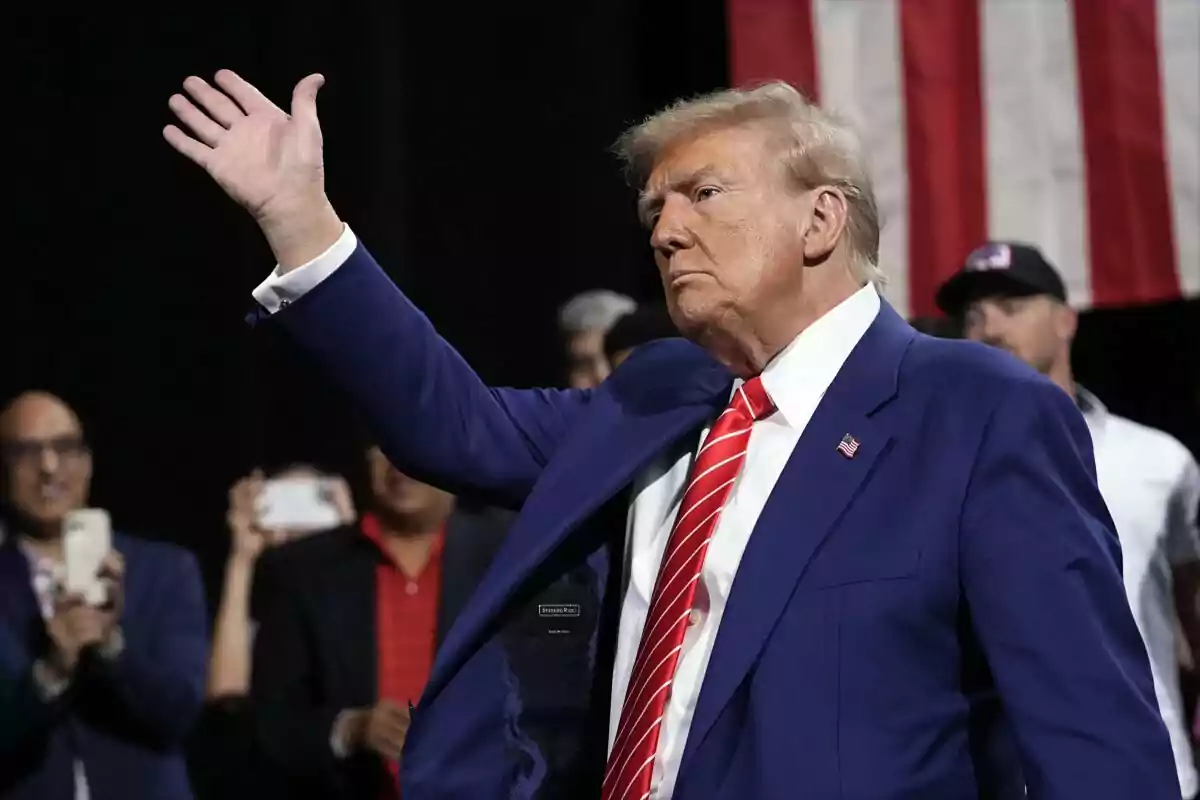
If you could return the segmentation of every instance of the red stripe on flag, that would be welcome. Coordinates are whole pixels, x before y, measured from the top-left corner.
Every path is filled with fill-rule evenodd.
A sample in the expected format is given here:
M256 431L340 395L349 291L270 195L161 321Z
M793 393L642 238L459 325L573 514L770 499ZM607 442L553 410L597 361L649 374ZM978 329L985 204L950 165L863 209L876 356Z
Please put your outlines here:
M913 315L935 315L934 295L941 281L960 268L966 255L987 238L986 189L979 14L978 0L900 0L899 7L906 119L909 216L909 266L910 304Z
M728 0L727 7L731 71L734 84L739 85L778 79L791 83L815 103L818 99L817 59L814 33L812 0Z
M1161 81L1158 59L1156 0L1073 0L1087 194L1092 305L1120 304L1162 300L1179 296L1166 160Z

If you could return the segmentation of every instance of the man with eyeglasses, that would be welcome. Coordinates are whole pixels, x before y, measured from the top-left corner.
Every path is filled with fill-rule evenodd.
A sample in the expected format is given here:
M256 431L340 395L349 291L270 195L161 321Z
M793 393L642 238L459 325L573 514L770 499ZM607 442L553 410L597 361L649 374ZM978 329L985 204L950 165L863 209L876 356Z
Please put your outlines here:
M0 796L16 799L79 800L110 797L182 800L192 797L181 746L202 704L206 662L205 608L200 573L193 557L176 547L143 541L115 532L102 571L108 588L106 602L97 606L64 590L63 522L68 514L87 505L93 460L77 416L61 399L45 393L31 392L20 396L0 414L0 620L0 662L5 668L7 705L21 710L19 724L0 738Z

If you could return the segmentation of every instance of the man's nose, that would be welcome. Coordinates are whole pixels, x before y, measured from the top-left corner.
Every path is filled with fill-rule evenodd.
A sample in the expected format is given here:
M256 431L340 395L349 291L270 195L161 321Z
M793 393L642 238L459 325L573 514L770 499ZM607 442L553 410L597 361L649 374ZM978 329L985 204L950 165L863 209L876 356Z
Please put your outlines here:
M676 252L692 246L694 239L686 224L686 201L678 197L669 197L664 203L651 234L650 242L655 251L668 258Z
M1004 333L1005 327L1003 316L994 309L985 309L982 313L979 325L980 340L987 344L997 346L1004 344Z
M56 450L52 447L42 447L40 453L39 465L40 471L44 474L53 474L58 470L60 463L60 457Z

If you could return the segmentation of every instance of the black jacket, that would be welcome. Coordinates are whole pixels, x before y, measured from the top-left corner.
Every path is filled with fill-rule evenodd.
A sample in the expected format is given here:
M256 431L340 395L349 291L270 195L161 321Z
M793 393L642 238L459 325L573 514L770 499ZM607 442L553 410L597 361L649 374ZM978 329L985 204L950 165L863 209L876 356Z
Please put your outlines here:
M377 674L375 570L383 555L356 525L288 543L265 554L255 568L252 613L258 626L254 641L251 698L225 700L206 709L200 748L209 754L193 773L205 775L208 790L199 787L201 796L317 798L378 798L380 782L392 779L377 757L360 753L339 761L330 749L334 718L344 709L368 707L377 701ZM438 645L486 570L505 533L509 517L499 512L459 511L452 514L445 535L437 626Z

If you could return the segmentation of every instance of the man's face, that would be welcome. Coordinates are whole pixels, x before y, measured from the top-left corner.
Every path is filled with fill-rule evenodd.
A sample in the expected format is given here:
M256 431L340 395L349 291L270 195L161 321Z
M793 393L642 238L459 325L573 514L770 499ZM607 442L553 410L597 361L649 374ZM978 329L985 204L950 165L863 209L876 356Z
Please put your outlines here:
M0 453L3 457L6 495L14 510L31 523L46 530L56 530L67 512L86 506L92 471L92 459L83 437L79 421L67 406L55 398L42 395L30 395L17 401L7 412L0 430Z
M604 354L604 331L599 330L581 332L571 336L567 343L567 354L568 362L567 377L568 385L572 388L580 389L595 388L610 374L611 368Z
M431 528L440 526L451 513L454 503L453 495L409 477L394 467L379 448L372 448L368 453L368 472L372 498L377 508L388 514L418 523L425 523Z
M811 200L805 192L792 191L765 131L750 127L717 130L669 147L659 158L645 186L641 203L643 221L652 230L651 241L672 320L684 335L695 338L710 329L721 329L737 319L752 319L759 311L797 294L804 276L804 234L812 220Z
M968 306L964 318L964 337L1007 350L1043 374L1048 373L1055 364L1067 351L1076 326L1075 311L1045 295L1014 296L1006 295L992 295L975 300Z

